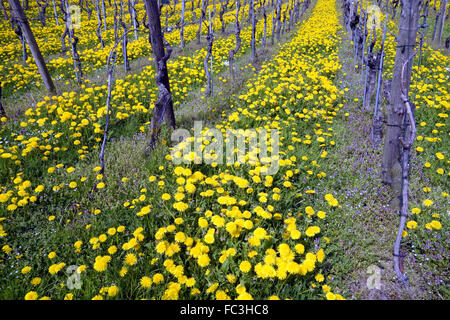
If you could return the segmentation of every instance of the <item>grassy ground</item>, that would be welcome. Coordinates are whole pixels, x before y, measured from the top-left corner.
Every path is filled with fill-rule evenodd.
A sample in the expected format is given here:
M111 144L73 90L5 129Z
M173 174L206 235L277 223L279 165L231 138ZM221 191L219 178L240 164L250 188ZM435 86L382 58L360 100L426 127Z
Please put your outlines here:
M372 111L365 111L362 107L363 86L360 80L360 73L355 71L351 43L347 40L342 43L340 56L343 67L340 81L343 89L348 88L344 110L347 115L346 120L335 125L336 143L339 151L329 155L335 165L327 169L335 173L332 178L324 181L324 191L342 195L338 202L343 203L342 215L331 217L329 229L334 231L335 254L333 268L334 279L349 297L356 299L442 299L445 294L445 286L436 286L432 280L437 276L446 277L446 269L436 270L428 263L421 263L416 259L417 254L409 247L403 260L403 267L410 280L409 288L400 287L395 278L392 252L399 221L397 211L389 206L392 195L388 187L383 185L381 181L382 145L374 146L371 139L372 121ZM411 198L417 197L421 185L427 185L426 176L414 170L411 175ZM381 289L369 289L366 282L373 272L368 268L373 265L379 268L381 277ZM348 35L343 35L343 39L348 39Z

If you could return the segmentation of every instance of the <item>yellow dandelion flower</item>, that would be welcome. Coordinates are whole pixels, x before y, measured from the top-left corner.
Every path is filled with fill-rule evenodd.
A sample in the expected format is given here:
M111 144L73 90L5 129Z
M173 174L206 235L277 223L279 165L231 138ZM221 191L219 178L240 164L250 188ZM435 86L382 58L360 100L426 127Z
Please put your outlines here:
M251 263L249 261L245 260L241 262L239 266L241 272L246 273L248 273L250 271L251 267Z
M142 277L140 281L140 285L144 288L150 288L152 284L152 279L150 277L146 276Z

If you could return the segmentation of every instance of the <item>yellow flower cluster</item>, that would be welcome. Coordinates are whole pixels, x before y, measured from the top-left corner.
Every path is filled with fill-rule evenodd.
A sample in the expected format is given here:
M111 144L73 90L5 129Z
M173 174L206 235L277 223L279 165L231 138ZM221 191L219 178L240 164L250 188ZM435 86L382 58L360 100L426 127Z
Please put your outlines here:
M81 159L85 159L92 150L97 148L103 134L101 127L107 110L104 106L106 98L105 92L106 86L96 86L89 83L82 85L82 91L78 93L72 92L66 92L57 97L47 97L42 101L38 102L36 108L27 110L25 119L20 124L21 129L26 128L29 137L18 135L15 125L3 127L4 131L0 137L0 172L5 179L9 175L22 175L22 165L31 157L35 158L39 157L43 162L39 167L46 167L46 162L75 153ZM132 116L142 121L147 121L149 110L142 105L147 101L152 109L157 96L157 89L154 85L155 72L153 65L145 68L142 72L126 78L117 80L112 99L112 125L120 121L125 121ZM205 49L200 49L192 56L181 56L174 60L169 60L168 66L172 81L171 88L176 106L187 96L188 90L204 83L205 77L203 66L203 60L206 54ZM218 39L215 43L213 53L215 71L224 70L228 52L234 45L234 37L230 36L228 38ZM0 202L5 203L9 200L8 210L12 211L35 200L35 195L25 193L21 202L18 197L14 197L12 190L0 190ZM237 55L237 58L250 47L251 27L247 27L242 30L242 48ZM79 182L72 181L68 188L74 188L85 182L83 176ZM257 40L262 37L263 22L259 20ZM58 164L56 168L52 166L48 167L48 173L54 173L56 169L62 169L64 165ZM57 192L66 187L64 183L52 187L53 191ZM98 182L97 189L105 188L104 182ZM243 18L246 7L244 7L240 13ZM183 204L177 204L178 209L183 210ZM7 181L0 179L3 184ZM193 187L188 186L191 192Z
M41 85L40 75L29 50L26 64L21 63L22 45L8 22L2 19L0 24L5 32L0 38L0 74L3 78L4 96L22 89ZM80 20L82 26L74 31L79 39L78 50L84 74L88 74L101 69L106 65L108 55L114 44L115 38L113 26L114 22L114 6L106 7L106 24L108 28L106 32L102 29L102 38L106 45L102 48L96 34L97 25L95 7L90 20L86 11L82 10ZM66 40L67 53L61 54L62 46L60 37L64 31L64 27L59 6L56 7L60 18L58 26L53 16L47 18L46 26L42 27L38 20L30 20L32 29L40 49L44 57L59 54L59 56L51 59L46 65L56 81L64 79L75 80L75 75L73 71L73 64L68 36ZM151 55L151 48L148 44L148 38L141 27L138 40L128 41L128 59L132 60L142 57ZM193 1L185 12L185 25L184 38L186 42L196 38L198 27L194 20L194 14L199 17L201 8L190 9ZM176 6L164 6L161 13L164 18L166 14L171 14L166 24L173 27L180 19L181 5L179 2ZM180 30L174 27L173 30L165 33L165 38L173 47L180 44ZM143 20L145 12L144 3L137 3L136 8L136 15L138 22ZM223 18L226 25L234 20L234 12L227 11ZM131 16L126 9L124 16L125 22L128 26L132 26ZM36 6L27 11L28 17L38 15ZM118 64L123 61L121 42L118 47ZM221 21L215 16L213 23L217 29L221 28ZM207 10L220 10L220 4L209 5ZM206 34L208 28L203 28L202 35ZM119 37L122 36L122 30L119 30ZM165 25L166 21L162 18L162 24ZM134 33L129 33L130 39Z
M310 296L326 299L342 299L327 285L324 265L327 249L325 213L338 209L339 204L332 194L324 196L329 206L312 190L326 175L321 166L327 161L326 155L334 147L332 123L341 107L342 93L334 82L336 73L341 69L337 53L340 28L334 0L318 0L310 18L302 23L289 41L280 47L278 53L262 65L259 73L246 83L244 93L234 99L230 111L222 113L222 120L215 127L221 131L249 127L280 131L280 141L270 141L270 148L279 143L280 156L266 156L279 164L279 172L269 176L264 161L205 166L199 165L174 165L169 156L145 183L138 196L130 190L134 198L111 210L93 209L85 225L86 232L77 239L71 239L66 264L82 264L76 271L90 280L89 298L102 299L129 293L139 298L174 299L195 297L222 299L286 299L307 291ZM82 94L66 93L59 97L46 99L33 110L29 110L23 127L30 131L39 129L39 141L32 151L33 158L59 156L85 155L91 151L102 135L101 124L106 111L100 102L106 88L87 86ZM148 111L144 106L156 99L153 68L147 68L141 73L117 81L112 101L114 125L130 116L145 123ZM206 52L202 48L189 57L182 56L169 62L169 71L173 78L171 85L175 103L180 103L188 90L204 83L204 73L201 62ZM18 203L19 186L33 197L31 182L25 184L21 168L27 158L20 156L23 145L10 143L18 137L7 128L2 135L2 153L11 153L0 165L7 164L7 177L19 178L16 183L9 181L1 194L10 193L0 207ZM32 287L25 297L37 299L51 283L51 292L44 292L56 298L77 298L77 293L61 287L58 272L66 265L61 263L51 266L53 278L46 275ZM60 172L72 178L68 183L42 189L54 196L78 192L83 186L82 178L76 178L76 165L58 163L45 167L44 174L56 175ZM215 67L223 71L228 52L234 45L234 37L218 40L213 51ZM121 213L120 220L127 228L105 215L101 226L96 216L103 211L108 214L117 209ZM243 53L250 47L251 28L243 28ZM282 291L286 284L299 287L298 293ZM35 277L38 271L26 269L25 277ZM259 21L257 39L261 39L263 24ZM55 250L59 259L67 254L62 250ZM271 15L267 19L269 32L272 22ZM94 177L95 182L102 181L103 176ZM75 182L77 186L70 190L70 182ZM49 144L50 150L39 147ZM10 247L2 247L5 253Z

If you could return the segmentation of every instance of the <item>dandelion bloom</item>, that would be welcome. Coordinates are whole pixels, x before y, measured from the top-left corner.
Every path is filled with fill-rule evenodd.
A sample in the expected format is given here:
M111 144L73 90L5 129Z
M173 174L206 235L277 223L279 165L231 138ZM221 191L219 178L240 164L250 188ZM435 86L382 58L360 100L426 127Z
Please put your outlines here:
M150 288L152 284L152 279L149 277L147 276L145 276L141 278L140 283L142 287L146 288Z
M325 219L326 215L326 213L322 211L318 211L317 214L318 218L323 219Z
M114 285L108 288L108 296L113 297L117 295L119 291L119 288L116 286Z
M115 254L117 252L117 248L116 246L112 246L108 248L108 253L111 255Z
M69 293L65 295L64 300L73 300L73 294L71 293Z
M164 282L164 277L161 273L157 273L153 275L153 283L158 284L162 282L163 280Z
M27 266L23 268L22 268L21 272L22 274L26 274L30 272L31 271L31 267Z
M194 278L188 278L186 282L186 286L189 287L193 287L195 285L196 281Z
M182 212L183 212L188 209L188 205L186 203L182 202L177 202L173 204L173 206L177 211Z
M330 292L329 291L326 295L326 299L329 300L336 300L336 295L334 293Z
M208 255L206 254L202 254L202 255L198 257L198 263L201 267L205 267L210 264L210 259Z
M323 249L319 249L319 251L317 253L317 260L318 262L322 262L324 260L325 256L324 250Z
M166 193L164 193L161 197L161 199L166 200L164 201L170 200L171 196L170 194Z
M440 230L442 226L440 222L436 220L433 220L430 224L432 228L436 230Z
M244 292L240 294L239 295L236 299L237 300L253 300L253 299L252 295L246 292Z
M24 298L26 300L37 300L38 296L37 292L33 291L31 291L27 293Z
M267 233L266 234L266 230L260 227L256 228L258 229L255 229L253 233L255 238L259 239L260 240L264 239Z
M130 266L135 265L137 263L137 259L135 254L130 253L125 256L125 263Z
M415 221L409 221L407 224L407 228L410 229L415 229L417 226L417 222Z
M438 152L435 154L436 156L439 160L442 160L446 157L440 152Z
M324 276L322 274L318 274L315 276L315 280L318 282L323 282L324 280Z
M95 260L94 266L94 270L99 271L97 272L102 272L106 271L109 261L110 263L111 257L109 256L97 256Z
M297 244L295 247L295 251L299 254L303 254L305 250L305 248L303 244Z
M241 271L241 272L246 273L248 273L250 271L251 267L251 263L248 261L245 260L240 263L239 267Z

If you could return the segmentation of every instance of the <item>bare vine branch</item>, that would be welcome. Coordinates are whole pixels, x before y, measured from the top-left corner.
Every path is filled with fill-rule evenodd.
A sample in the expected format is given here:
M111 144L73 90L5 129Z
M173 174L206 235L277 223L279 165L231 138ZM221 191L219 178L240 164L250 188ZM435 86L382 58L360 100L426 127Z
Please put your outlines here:
M100 165L101 169L98 173L103 174L105 170L105 166L104 157L107 138L108 133L110 112L111 96L111 92L114 69L115 61L116 63L117 54L116 50L119 44L129 33L134 32L134 28L131 28L118 39L110 50L107 61L108 85L108 91L106 103L106 120L103 138L100 154L99 159L100 157ZM96 184L93 188L93 191L96 190Z
M396 239L394 246L394 268L398 278L401 283L408 283L408 278L400 266L401 264L400 246L406 221L408 214L408 207L409 161L410 153L412 145L415 139L416 133L415 119L413 113L410 102L407 97L407 91L405 85L405 68L411 59L416 55L417 51L416 51L402 64L401 79L401 98L405 108L405 115L408 119L406 126L405 135L406 141L401 137L398 138L403 148L402 153L402 185L401 196L402 200L400 212L400 222Z

